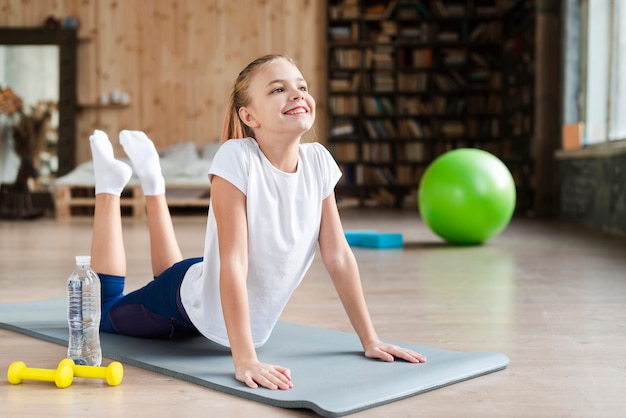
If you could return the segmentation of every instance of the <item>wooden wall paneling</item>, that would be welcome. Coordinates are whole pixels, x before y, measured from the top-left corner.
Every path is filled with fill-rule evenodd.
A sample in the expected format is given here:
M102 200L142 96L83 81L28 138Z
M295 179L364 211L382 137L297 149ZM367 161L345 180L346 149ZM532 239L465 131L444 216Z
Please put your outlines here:
M324 132L325 114L322 110L325 94L325 60L324 55L326 2L305 0L216 0L212 1L190 0L183 2L171 0L129 0L122 2L115 0L60 0L54 1L0 0L0 26L40 26L47 16L53 14L60 18L71 15L79 19L79 37L85 41L78 46L78 103L95 103L100 93L119 88L130 93L130 106L120 109L90 107L79 111L77 122L77 163L89 160L90 154L87 139L94 128L104 129L115 141L120 128L145 129L160 148L181 141L194 141L199 144L217 139L221 132L225 108L232 85L239 71L251 60L263 54L273 52L284 53L293 56L309 83L318 104L316 132ZM324 142L324 137L313 138Z
M186 69L186 30L185 13L180 10L184 6L179 6L174 2L161 2L153 2L144 12L144 16L138 23L141 29L142 54L138 66L141 75L139 83L143 110L139 129L146 130L160 147L187 138L186 123L188 111L187 80L194 77Z
M225 69L225 58L216 54L216 50L226 50L228 24L222 19L223 9L223 2L208 2L199 10L188 9L189 16L187 20L189 29L186 34L185 44L188 54L186 65L181 76L186 81L188 111L187 116L187 140L194 141L199 145L206 142L216 142L220 136L223 116L230 84Z
M130 106L115 110L109 109L104 114L110 118L112 132L110 134L116 137L114 143L118 143L117 139L120 129L140 129L141 115L142 108L136 104L139 96L137 89L140 79L140 75L137 70L139 66L139 51L141 47L138 34L137 24L141 18L142 8L135 2L129 2L128 7L122 7L122 2L111 1L109 8L102 10L111 15L108 28L112 30L112 34L102 33L99 38L101 43L108 43L109 55L112 61L107 62L102 55L100 62L107 63L101 70L108 71L110 78L107 82L106 92L111 93L116 89L130 96ZM109 20L108 15L100 16L100 21L104 22Z
M106 0L93 3L96 9L94 37L87 47L95 50L95 59L91 66L91 70L97 77L94 90L89 93L96 95L90 102L96 102L100 94L109 94L113 89L118 87L119 81L119 66L122 62L119 58L119 46L123 40L121 36L126 29L124 21L119 20L124 13L114 2ZM117 134L119 123L119 111L107 107L100 108L95 107L82 110L81 114L93 117L92 121L96 124L88 128L89 134L95 129L100 129L107 133L112 140L118 156L123 155L117 139ZM89 142L83 142L83 146L79 151L79 159L84 160L90 160ZM130 69L129 63L123 63Z
M18 25L28 26L39 25L40 22L35 23L34 21L28 19L25 15L28 10L28 7L21 7L26 0L4 0L0 15L2 20L2 25L13 26L20 26ZM19 22L19 24L11 24L14 22Z
M99 78L96 73L98 66L97 43L97 23L95 9L84 6L77 9L75 15L80 17L80 22L78 32L79 39L78 50L78 59L77 102L81 104L96 103L99 95Z
M173 136L181 140L195 142L197 139L194 131L195 105L193 100L194 96L194 88L195 80L203 76L195 62L195 54L189 44L194 28L192 25L192 18L195 12L194 8L190 8L188 3L182 2L177 13L177 23L174 29L176 33L177 42L177 49L180 55L180 61L178 67L174 68L173 75L174 79L178 82L177 90L173 99L177 104L177 108L175 113L178 117L178 126L179 130ZM202 14L205 13L204 8L199 8L198 12Z
M167 88L165 75L168 65L175 65L167 56L172 47L170 44L172 40L168 38L165 18L166 10L160 10L162 3L158 1L146 5L142 12L142 18L137 22L140 32L141 53L137 69L141 74L139 82L141 116L137 129L143 130L155 140L157 147L162 146L160 138L164 138L168 133L162 130L159 121L165 120L167 124L172 123L168 114L168 104L165 98Z
M40 26L45 18L41 15L42 11L35 10L29 3L33 2L26 0L3 0L0 4L0 23L4 26Z
M98 33L97 8L90 6L89 2L81 2L75 14L79 20L79 39L77 55L78 65L77 88L77 101L79 105L77 116L77 135L76 160L77 164L87 161L91 158L88 139L95 128L100 126L99 119L99 112L85 110L80 105L91 104L98 102L100 91L100 77L98 73L99 66L98 41Z

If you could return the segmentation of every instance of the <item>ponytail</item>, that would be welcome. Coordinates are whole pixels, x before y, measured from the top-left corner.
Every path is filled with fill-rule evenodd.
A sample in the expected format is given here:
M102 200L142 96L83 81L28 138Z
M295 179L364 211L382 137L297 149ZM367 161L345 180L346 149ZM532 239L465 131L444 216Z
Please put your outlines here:
M221 142L224 143L229 139L244 138L244 128L243 123L240 119L233 99L233 95L231 95L227 108L224 120L221 138Z

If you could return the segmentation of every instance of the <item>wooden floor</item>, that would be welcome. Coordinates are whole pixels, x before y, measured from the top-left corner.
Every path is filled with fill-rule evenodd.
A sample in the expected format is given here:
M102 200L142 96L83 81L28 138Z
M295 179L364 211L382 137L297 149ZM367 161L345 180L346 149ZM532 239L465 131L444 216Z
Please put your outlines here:
M371 312L381 337L451 350L500 351L509 356L511 363L506 370L359 413L353 417L485 417L626 417L626 240L567 223L515 219L502 234L481 247L447 247L424 226L413 211L397 212L360 211L351 209L342 211L345 229L371 228L403 233L406 245L403 250L355 250ZM112 388L95 381L85 381L62 390L46 383L29 382L18 386L9 385L4 376L11 361L21 360L34 367L53 367L65 354L65 348L0 329L0 403L3 416L115 417L119 416L310 417L312 412L275 408L128 366L123 384ZM31 221L0 221L0 303L64 297L66 277L73 268L73 255L88 253L91 235L89 219L42 219ZM351 329L318 257L284 313L283 320L346 331ZM129 271L128 289L139 287L150 274L145 220L125 219ZM185 256L200 255L203 242L204 219L200 217L181 217L174 220Z

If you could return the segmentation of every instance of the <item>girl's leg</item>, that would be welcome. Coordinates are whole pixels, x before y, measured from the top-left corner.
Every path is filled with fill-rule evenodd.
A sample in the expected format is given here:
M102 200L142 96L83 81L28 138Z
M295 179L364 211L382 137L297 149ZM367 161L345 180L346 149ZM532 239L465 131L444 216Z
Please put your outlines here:
M164 194L158 195L146 196L146 204L150 235L151 255L152 268L154 276L158 276L164 271L176 263L182 261L183 257L176 238L168 205Z
M113 148L105 132L95 130L90 139L90 143L94 167L95 185L95 205L94 220L91 250L91 263L94 270L99 273L117 276L125 276L126 270L126 262L124 245L122 235L122 229L120 203L120 196L132 173L131 167L115 159Z
M162 173L158 153L152 141L141 131L122 130L120 134L120 142L131 161L140 180L146 203L150 237L152 267L154 276L158 276L165 270L183 259L174 231L172 220L165 196L165 183Z
M120 197L112 194L97 194L95 197L95 205L93 231L91 247L91 267L98 273L124 277L126 274L126 257L122 234L122 227L120 205Z

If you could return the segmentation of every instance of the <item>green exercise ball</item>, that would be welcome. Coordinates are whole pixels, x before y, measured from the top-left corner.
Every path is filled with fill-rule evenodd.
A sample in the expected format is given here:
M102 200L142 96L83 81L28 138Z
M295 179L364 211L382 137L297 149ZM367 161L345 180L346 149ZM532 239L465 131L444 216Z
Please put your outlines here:
M428 166L421 180L418 195L418 206L421 217L433 232L450 243L467 245L472 244L481 244L501 232L509 224L515 208L516 194L514 181L508 168L495 155L479 149L462 148L447 152L438 157Z

